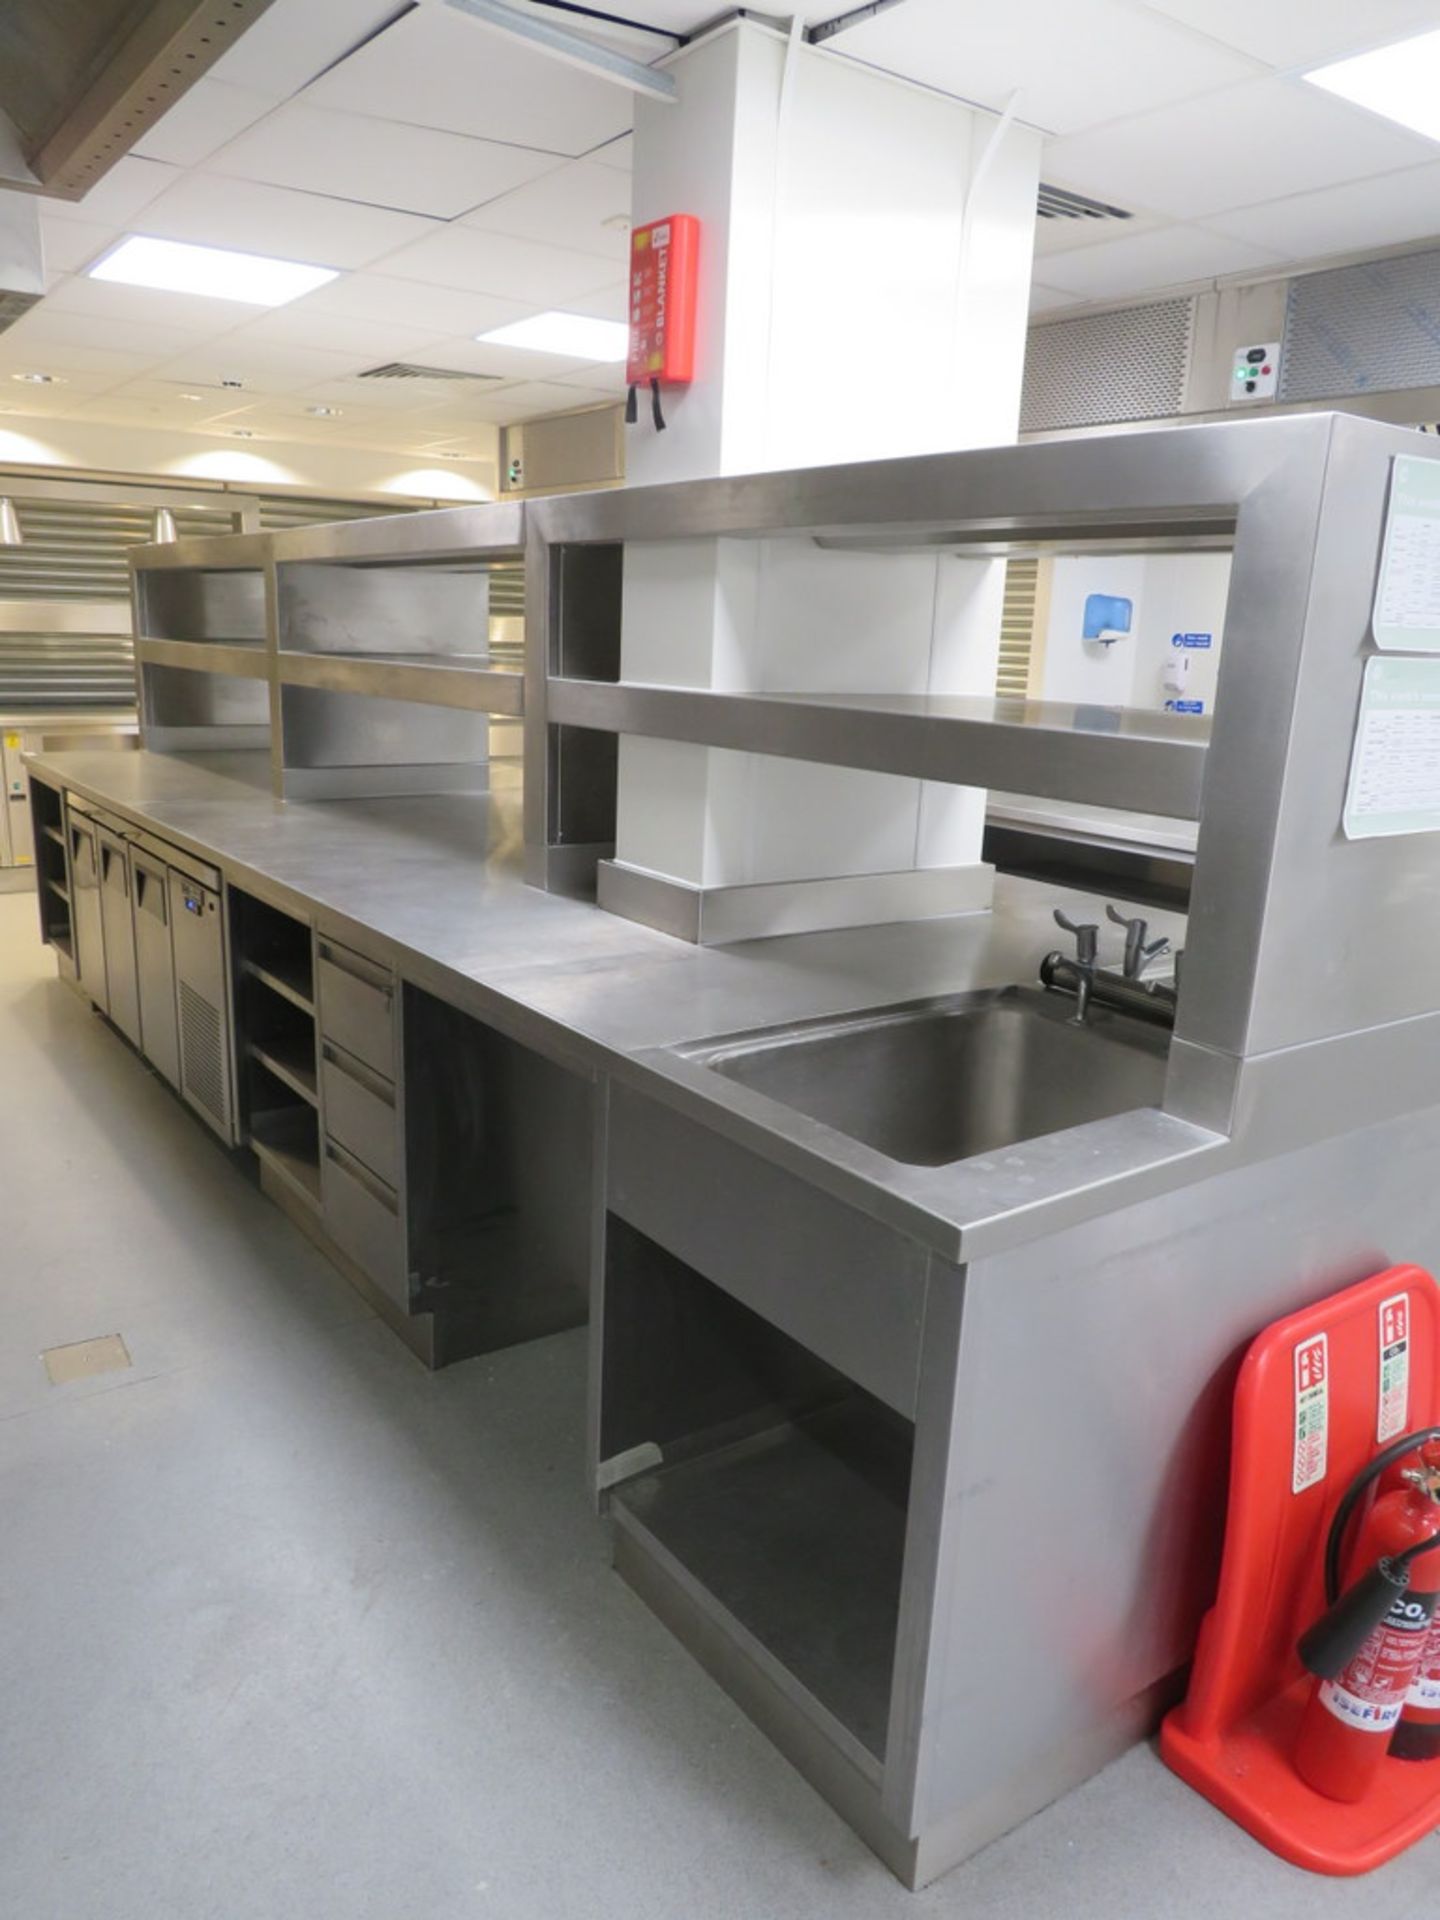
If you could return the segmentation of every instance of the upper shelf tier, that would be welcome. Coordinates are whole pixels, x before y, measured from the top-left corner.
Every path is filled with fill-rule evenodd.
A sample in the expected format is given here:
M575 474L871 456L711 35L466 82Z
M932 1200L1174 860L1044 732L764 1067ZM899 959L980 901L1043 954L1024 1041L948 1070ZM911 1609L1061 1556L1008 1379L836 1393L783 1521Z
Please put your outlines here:
M1191 819L1198 818L1209 722L1204 719L1135 710L947 695L728 693L698 689L551 679L547 691L547 719L554 723L828 764Z
M269 670L264 640L242 641L182 640L143 636L136 641L136 658L143 665L165 666L248 679L266 679Z
M480 712L505 717L521 716L524 709L524 675L519 671L490 666L481 662L468 666L463 655L446 654L308 653L283 651L278 655L281 683Z

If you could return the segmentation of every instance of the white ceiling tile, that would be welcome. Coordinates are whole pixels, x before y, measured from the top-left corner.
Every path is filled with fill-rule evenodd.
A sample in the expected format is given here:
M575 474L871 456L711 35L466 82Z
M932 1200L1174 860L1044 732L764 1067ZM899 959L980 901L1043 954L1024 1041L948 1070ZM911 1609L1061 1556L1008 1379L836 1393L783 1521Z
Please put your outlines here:
M386 275L491 294L546 306L595 291L613 282L616 267L610 258L526 242L507 235L484 233L458 224L442 228L412 243L385 260Z
M642 18L646 25L659 28L676 35L691 35L733 10L721 0L627 0L626 15ZM813 17L819 10L813 7L809 10Z
M594 363L582 361L574 355L554 355L517 348L492 345L473 340L452 339L443 343L443 361L446 366L512 381L551 379Z
M158 322L154 317L123 318L107 312L98 320L90 309L72 311L57 305L53 295L19 321L3 338L9 342L23 341L29 349L82 348L97 345L157 361L181 351L203 336L196 328ZM86 289L103 283L82 282Z
M568 300L566 310L577 314L623 322L628 318L628 282L622 280L597 292Z
M139 373L152 364L156 356L152 353L120 350L109 343L102 331L92 341L81 343L50 340L41 341L32 336L20 336L17 328L0 335L0 368L5 371L32 370L55 372L68 378L74 374L109 374L112 380L121 380Z
M1275 265L1278 257L1264 248L1194 226L1174 226L1046 258L1046 283L1063 292L1093 300L1114 298Z
M465 397L474 392L488 392L493 390L478 384L380 379L362 380L352 376L346 379L320 382L307 389L307 397L317 403L334 404L349 408L358 404L387 415L403 414L417 418L434 418L457 410Z
M168 186L180 177L180 168L126 154L80 201L46 200L46 213L55 218L81 220L114 228L125 227Z
M1032 281L1030 296L1030 309L1032 313L1040 313L1075 305L1077 300L1076 295Z
M117 239L116 228L69 219L53 219L48 202L41 202L40 214L45 269L48 277L74 272L88 265Z
M1219 211L1428 161L1435 153L1433 144L1296 81L1270 79L1148 113L1052 143L1045 158L1045 177L1055 182L1124 206L1133 195L1151 208L1180 219L1202 218Z
M1058 133L1069 133L1259 76L1262 63L1121 0L1013 0L998 8L991 0L907 0L863 19L828 41L829 48L998 111L1019 87L1018 115L1027 123Z
M212 172L448 219L532 180L561 164L554 155L370 116L323 110L295 101L276 110L269 120L234 141L210 161Z
M1245 50L1277 67L1310 65L1432 28L1436 23L1435 0L1267 0L1263 6L1248 0L1146 0L1149 9Z
M1069 252L1084 246L1103 244L1172 223L1170 218L1143 211L1127 201L1126 209L1131 217L1121 220L1110 218L1073 218L1057 217L1036 219L1035 256L1040 261L1054 253Z
M596 163L628 174L633 172L633 152L634 142L632 133L593 149L586 157Z
M421 5L314 83L305 94L307 104L341 109L576 156L627 130L631 124L631 99L623 89L526 48L445 9Z
M195 383L197 387L219 387L224 380L237 379L243 381L243 393L283 393L344 377L367 363L365 357L326 352L297 346L273 347L245 342L237 332L219 341L191 347L155 369L159 378Z
M285 312L336 315L384 324L410 325L418 318L444 333L468 337L534 311L534 303L510 300L468 290L430 285L418 290L415 282L367 272L348 275L291 304Z
M247 346L311 348L375 361L419 355L448 337L442 333L420 327L378 323L291 306L277 309L225 336L239 350Z
M1296 260L1388 246L1409 240L1428 239L1440 229L1440 163L1331 187L1323 190L1213 216L1208 224L1216 230Z
M590 365L586 369L558 377L558 384L584 388L593 396L602 395L609 400L623 395L629 390L624 365L606 367Z
M418 216L254 182L228 179L197 171L180 180L146 208L138 229L149 235L262 254L342 269L359 267L437 228L437 223Z
M203 76L139 139L133 151L144 157L184 167L196 165L273 109L274 101L270 95Z
M631 195L627 177L614 170L581 159L487 203L466 215L461 224L610 258L621 271L628 257ZM626 223L618 228L605 223L617 220Z
M404 11L407 0L273 0L271 4L211 70L213 76L271 93L278 101L294 93Z
M554 382L532 382L508 387L475 404L469 411L472 418L485 418L497 423L505 423L552 413L572 410L585 404L585 396L573 387Z
M256 317L257 309L253 305L194 295L172 293L77 275L63 280L43 301L41 312L85 315L93 330L95 322L104 322L107 336L113 322L140 328L166 329L209 336Z

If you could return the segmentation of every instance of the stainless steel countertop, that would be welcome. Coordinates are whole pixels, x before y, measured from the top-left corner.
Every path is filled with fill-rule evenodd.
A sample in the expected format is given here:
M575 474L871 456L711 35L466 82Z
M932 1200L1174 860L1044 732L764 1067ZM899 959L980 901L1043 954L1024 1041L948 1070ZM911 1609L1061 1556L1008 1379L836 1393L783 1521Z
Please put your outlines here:
M325 930L387 953L407 979L582 1073L611 1073L958 1261L998 1251L1222 1170L1229 1140L1158 1111L1133 1112L946 1168L907 1167L666 1050L715 1035L1017 982L1034 983L1041 956L1058 943L1050 909L1062 898L1073 913L1088 906L1086 897L1010 877L998 881L994 912L705 948L690 945L585 904L529 888L523 883L519 767L497 763L490 795L279 803L269 794L267 758L253 753L177 756L73 752L33 756L34 771L222 866L233 882L315 916ZM1156 912L1153 923L1183 944L1183 919Z

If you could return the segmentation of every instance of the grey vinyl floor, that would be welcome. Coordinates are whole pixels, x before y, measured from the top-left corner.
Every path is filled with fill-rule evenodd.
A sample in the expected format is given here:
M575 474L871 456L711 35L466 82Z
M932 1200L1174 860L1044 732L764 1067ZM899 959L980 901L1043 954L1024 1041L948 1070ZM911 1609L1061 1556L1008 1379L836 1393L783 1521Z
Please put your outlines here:
M1139 1750L922 1895L907 1895L611 1574L605 1532L580 1491L583 1340L567 1335L428 1376L100 1019L60 983L35 937L32 897L0 896L0 1915L5 1920L601 1920L934 1920L935 1916L1208 1920L1235 1915L1432 1920L1440 1906L1440 1845L1433 1839L1367 1882L1316 1881L1273 1860ZM113 1333L128 1344L130 1368L53 1387L40 1360L44 1350Z

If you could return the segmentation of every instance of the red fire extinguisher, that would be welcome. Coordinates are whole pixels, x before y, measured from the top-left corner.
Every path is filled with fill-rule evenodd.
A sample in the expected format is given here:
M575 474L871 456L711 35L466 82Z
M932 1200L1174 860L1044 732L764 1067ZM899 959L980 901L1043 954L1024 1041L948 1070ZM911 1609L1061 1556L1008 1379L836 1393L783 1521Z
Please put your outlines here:
M1390 1747L1391 1756L1410 1761L1422 1761L1440 1758L1440 1603L1416 1674ZM1420 1465L1431 1477L1433 1484L1440 1485L1440 1442L1430 1441L1420 1450Z
M1440 1588L1440 1477L1423 1466L1406 1473L1406 1484L1379 1495L1363 1524L1351 1558L1352 1583L1329 1613L1300 1643L1301 1658L1317 1679L1304 1714L1295 1751L1295 1768L1310 1786L1333 1800L1352 1803L1363 1799L1376 1778L1429 1649ZM1346 1499L1332 1533L1332 1549L1355 1496L1374 1476L1378 1461Z

